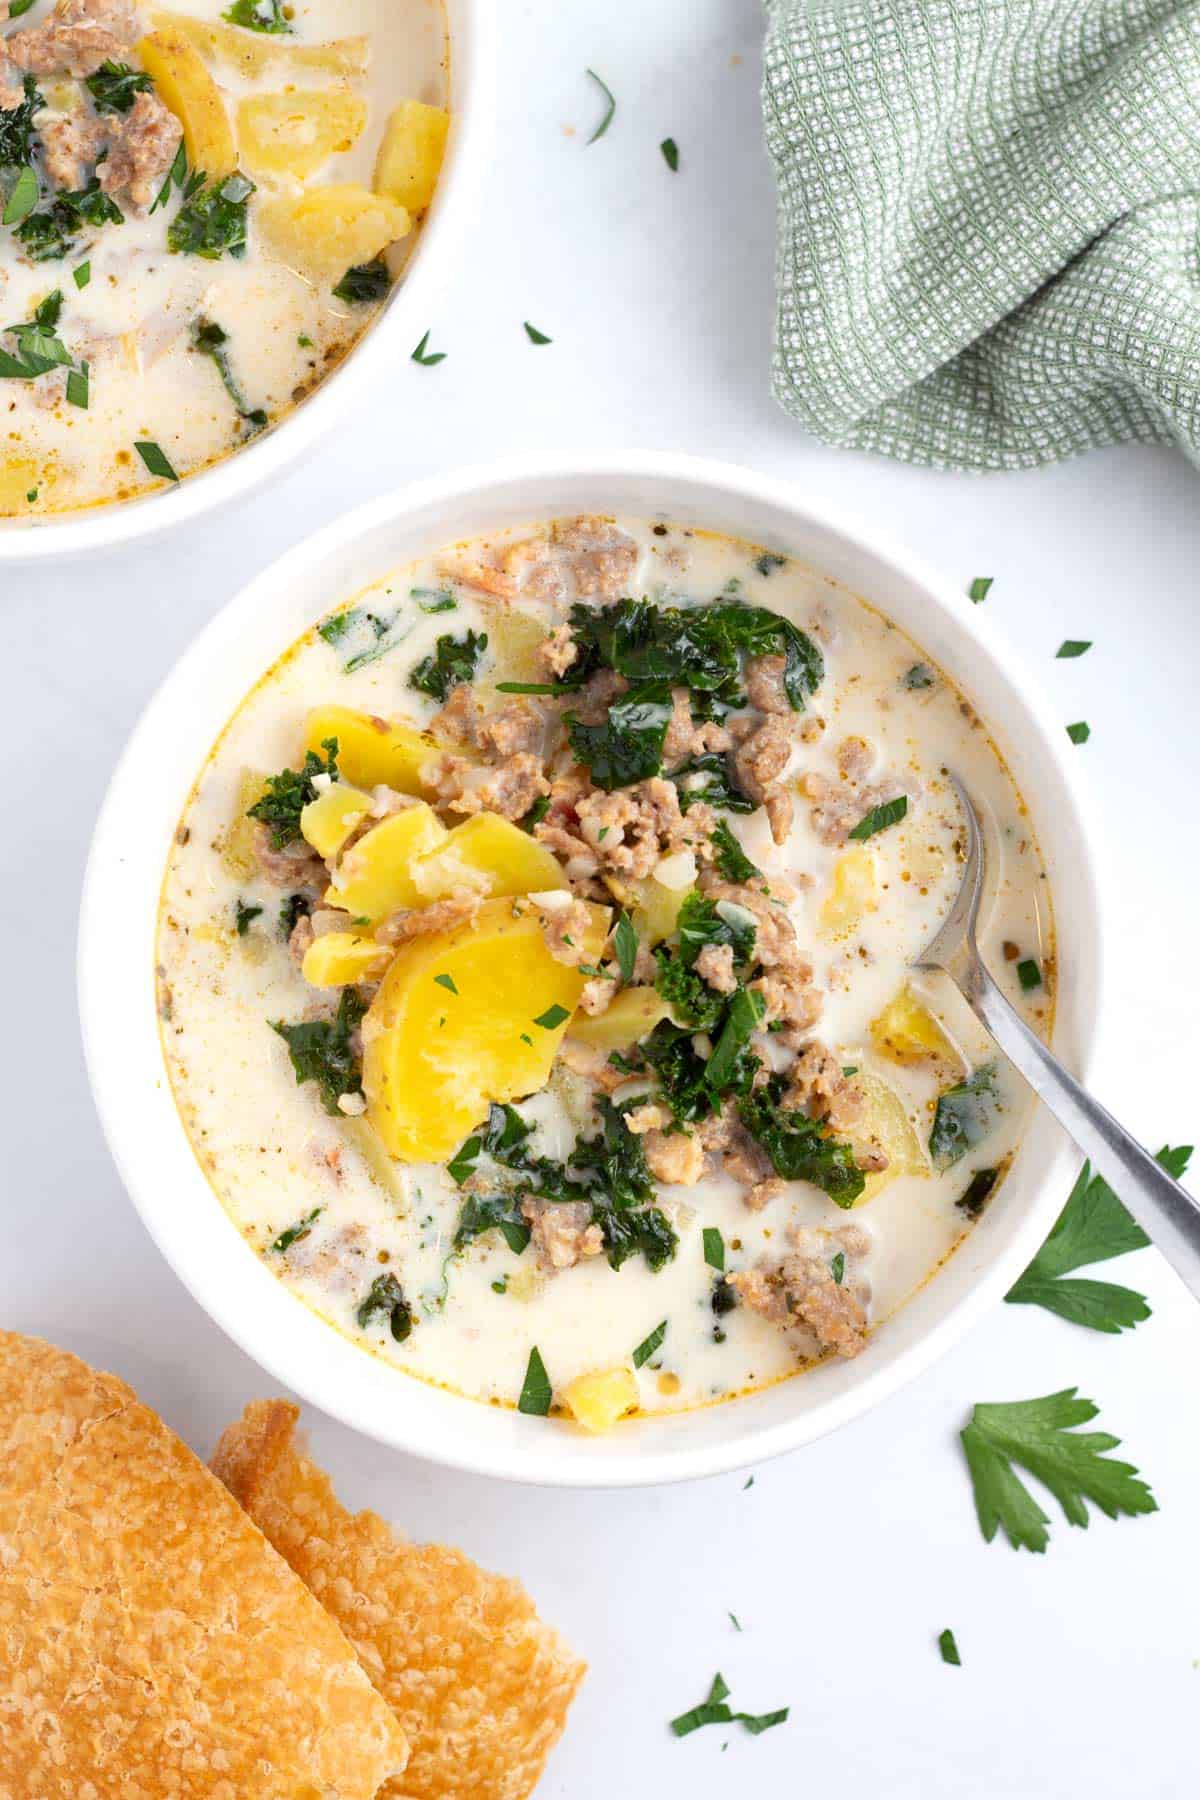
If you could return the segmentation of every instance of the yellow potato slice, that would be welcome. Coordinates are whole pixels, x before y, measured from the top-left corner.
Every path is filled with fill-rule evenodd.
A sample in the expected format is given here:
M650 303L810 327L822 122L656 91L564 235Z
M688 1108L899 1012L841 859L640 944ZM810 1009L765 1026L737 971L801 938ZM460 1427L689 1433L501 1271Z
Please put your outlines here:
M237 108L238 138L243 163L255 174L288 175L303 181L314 174L333 156L350 150L365 128L368 111L365 100L346 91L296 90L285 93L260 94L243 99Z
M305 954L302 966L303 978L309 985L320 988L339 988L377 977L382 973L392 953L389 947L349 932L330 932L315 938Z
M427 208L433 196L442 164L450 120L445 109L406 99L394 108L387 122L377 159L374 178L375 191L386 195L415 213Z
M835 863L831 888L822 905L819 915L819 929L823 937L836 941L850 936L860 925L867 912L875 910L878 904L878 885L873 852L864 846L855 846L842 854Z
M495 693L498 682L543 682L548 678L537 653L546 636L546 624L541 618L506 605L488 609L489 667L487 673L474 684L475 693L486 709L494 702L507 703L511 697Z
M680 910L691 889L672 888L651 878L634 881L605 876L605 882L614 896L631 915L631 922L639 941L651 946L670 937L676 929Z
M212 23L166 10L154 10L149 17L156 30L174 30L202 55L229 63L248 81L256 81L270 68L277 74L305 72L359 79L367 73L370 62L370 40L365 36L352 37L316 45L296 44L283 35L262 34L220 23Z
M368 789L381 784L414 796L423 792L419 771L438 756L441 749L433 738L409 726L393 723L342 706L330 705L313 709L305 724L305 748L319 754L323 743L332 737L338 744L338 767L344 781Z
M855 1078L855 1084L863 1095L865 1104L861 1120L854 1126L855 1142L869 1142L881 1148L890 1160L887 1169L867 1175L864 1191L855 1204L860 1206L869 1202L893 1180L902 1175L926 1178L930 1172L928 1159L902 1099L885 1081L870 1071L861 1070Z
M429 805L421 802L391 816L359 838L342 857L325 897L328 904L346 909L353 917L378 922L399 908L421 907L426 903L413 882L413 864L443 843L449 834Z
M618 994L603 1013L593 1017L580 1014L572 1024L570 1035L575 1039L607 1051L626 1049L647 1036L661 1020L671 1016L671 1008L654 987L631 987Z
M236 144L221 93L194 46L177 30L168 28L143 37L136 49L145 71L152 76L160 99L181 122L189 164L194 171L202 171L211 178L224 178L237 168Z
M411 230L411 219L405 208L358 185L347 183L318 186L297 196L268 199L260 205L257 216L260 232L279 258L317 280L339 281L349 268L370 262Z
M630 1368L619 1367L578 1376L562 1390L559 1397L578 1424L590 1432L602 1433L611 1429L623 1415L637 1408L640 1396L635 1376Z
M248 816L250 810L266 793L266 776L258 770L246 769L240 775L230 825L221 836L220 857L223 870L236 881L247 881L259 870L254 848L255 821Z
M390 1155L405 1162L444 1162L487 1115L489 1104L522 1098L544 1087L586 977L551 957L532 908L515 913L511 898L487 900L473 919L451 931L412 939L397 952L363 1024L364 1052L363 1080L369 1117ZM593 960L602 948L611 921L606 908L591 907L584 948Z
M445 841L413 867L413 881L420 898L417 904L427 904L452 893L457 888L465 888L485 896L521 895L566 887L562 868L553 854L514 824L496 814L480 812L451 830Z
M335 856L352 832L369 812L373 802L370 794L346 783L336 782L301 809L300 832L322 859Z
M952 1046L935 1019L906 983L870 1025L870 1035L880 1053L900 1064L913 1064L932 1057L957 1060Z

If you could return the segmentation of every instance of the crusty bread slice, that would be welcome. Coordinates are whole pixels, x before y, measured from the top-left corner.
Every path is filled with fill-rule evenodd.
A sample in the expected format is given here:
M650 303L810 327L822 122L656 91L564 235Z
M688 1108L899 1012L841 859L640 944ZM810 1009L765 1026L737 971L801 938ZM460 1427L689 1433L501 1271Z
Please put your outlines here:
M475 1800L524 1800L536 1783L550 1749L560 1736L586 1667L541 1620L519 1583L485 1572L452 1548L404 1543L375 1513L350 1514L339 1502L325 1473L296 1446L297 1408L280 1400L252 1403L223 1436L211 1465L274 1545L343 1627L376 1687L396 1713L412 1745L408 1768L385 1792L397 1800L445 1800L451 1795Z
M343 1634L214 1477L124 1383L39 1340L0 1332L0 1800L281 1800L373 1800L384 1780L404 1768L407 1744L397 1721L366 1678Z

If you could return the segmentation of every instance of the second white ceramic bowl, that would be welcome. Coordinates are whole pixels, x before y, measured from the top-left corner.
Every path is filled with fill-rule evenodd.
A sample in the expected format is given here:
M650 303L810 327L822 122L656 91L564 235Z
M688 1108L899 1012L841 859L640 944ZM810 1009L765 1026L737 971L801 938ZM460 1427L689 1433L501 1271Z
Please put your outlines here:
M169 845L189 790L220 730L265 669L325 611L386 572L439 546L506 525L581 512L657 515L734 534L794 557L869 599L915 638L956 681L986 719L1029 806L1052 886L1058 933L1057 1052L1083 1074L1100 1009L1101 939L1096 875L1066 735L1019 665L993 641L993 621L913 559L858 525L808 509L787 487L737 468L666 454L630 454L595 461L515 462L425 482L361 509L284 557L227 606L180 661L141 720L115 776L97 827L83 898L79 978L85 1045L99 1111L126 1185L160 1248L201 1305L258 1362L309 1401L381 1441L442 1463L522 1481L584 1486L631 1485L716 1473L793 1449L876 1405L948 1349L1006 1290L1052 1226L1077 1160L1047 1115L1037 1114L997 1200L943 1270L879 1331L859 1360L837 1361L738 1401L653 1421L631 1421L607 1437L591 1438L558 1421L523 1417L430 1387L371 1356L322 1322L272 1276L223 1211L194 1158L168 1088L155 1009L154 947L160 883Z

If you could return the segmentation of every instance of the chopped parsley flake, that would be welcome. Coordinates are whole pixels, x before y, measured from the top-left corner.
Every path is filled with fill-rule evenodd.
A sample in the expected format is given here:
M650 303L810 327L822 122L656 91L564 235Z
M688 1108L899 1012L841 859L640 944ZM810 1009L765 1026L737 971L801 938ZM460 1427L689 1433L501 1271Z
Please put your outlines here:
M194 255L207 260L217 260L227 254L237 259L244 257L247 246L247 207L249 199L257 190L253 181L238 169L218 182L206 183L203 173L192 175L184 192L183 204L168 229L168 247L172 253Z
M308 1236L314 1223L322 1214L324 1207L318 1206L303 1218L280 1233L270 1246L271 1253L282 1254Z
M664 1319L633 1351L632 1360L634 1368L641 1368L663 1344L668 1328L668 1320Z
M908 795L901 795L871 809L847 835L851 841L864 841L903 819L908 812Z
M362 1330L381 1320L387 1321L393 1340L404 1343L411 1334L413 1323L412 1310L395 1275L389 1272L377 1277L356 1311L356 1320Z
M608 131L616 111L616 101L609 87L594 70L588 68L585 72L600 90L606 104L602 119L587 141L588 146L595 143Z
M236 934L240 937L245 936L250 925L256 917L260 916L264 910L261 905L246 904L239 896L235 904L235 924Z
M705 1263L715 1270L723 1272L725 1268L725 1245L721 1231L716 1227L704 1227L702 1234L703 1252Z
M179 482L179 477L160 446L155 441L137 441L134 446L149 473L155 476L175 483Z
M535 345L540 346L552 344L553 340L529 322L525 320L524 329L530 342Z
M1084 744L1089 740L1091 733L1090 725L1084 720L1067 725L1066 729L1071 742L1077 745Z
M387 296L391 288L391 277L386 264L381 257L369 263L350 267L333 290L333 296L351 304L370 304L379 302Z
M1093 640L1064 640L1056 652L1056 659L1076 659L1086 654L1093 644Z
M668 167L673 173L678 171L679 165L679 153L676 141L670 136L660 142L660 151Z
M993 583L994 577L977 577L972 580L967 591L971 601L978 604L986 598Z
M786 1721L789 1715L789 1708L782 1708L770 1713L756 1715L733 1711L727 1703L731 1691L719 1672L714 1678L705 1701L671 1721L670 1728L676 1737L684 1737L696 1730L709 1725L737 1722L753 1735L759 1735L765 1731Z
M1042 976L1040 968L1036 960L1031 958L1026 958L1018 962L1016 971L1022 991L1030 991L1042 985Z
M845 1256L842 1251L838 1251L831 1260L831 1272L834 1282L839 1285L843 1284L845 1269Z
M427 330L412 354L411 359L421 365L427 367L435 366L445 359L448 353L442 352L428 353L427 348L431 332Z
M553 1003L542 1015L535 1017L533 1023L547 1030L554 1030L568 1019L570 1015L567 1009L557 1003Z
M535 1345L530 1351L523 1385L518 1402L518 1411L524 1414L536 1416L546 1416L549 1412L552 1399L552 1388L539 1350Z
M953 1632L949 1627L942 1631L937 1640L943 1663L955 1666L961 1666L961 1659Z
M458 996L459 992L451 975L447 973L440 973L434 976L434 982L456 996Z

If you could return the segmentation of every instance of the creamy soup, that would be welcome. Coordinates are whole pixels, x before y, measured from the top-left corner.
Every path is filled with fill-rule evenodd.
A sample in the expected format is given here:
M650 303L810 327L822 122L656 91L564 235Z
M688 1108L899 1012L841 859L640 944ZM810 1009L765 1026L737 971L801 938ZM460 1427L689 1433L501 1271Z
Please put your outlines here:
M728 1398L787 1377L823 1355L870 1354L870 1335L937 1269L996 1193L1026 1121L1029 1099L962 1004L920 987L908 967L945 915L961 877L964 825L945 770L961 774L988 822L993 885L980 942L1008 995L1039 1030L1050 1026L1054 960L1049 895L1024 806L981 720L922 649L866 603L788 557L672 523L579 518L456 545L341 603L262 679L225 730L191 795L166 872L158 948L164 1043L178 1106L210 1181L247 1241L281 1282L334 1326L401 1369L481 1400L565 1412L590 1427Z
M130 0L0 0L0 21L18 8L0 37L0 303L7 326L0 333L0 515L25 519L132 496L187 476L273 427L337 365L374 318L402 270L434 191L448 126L446 38L440 0L180 0L172 11Z

